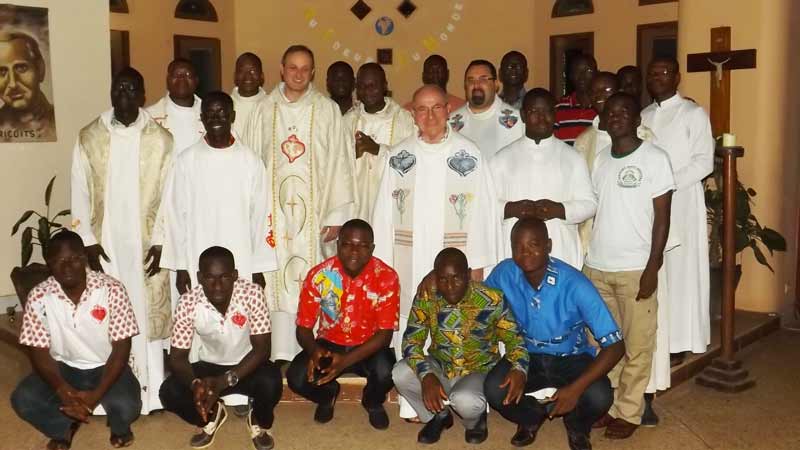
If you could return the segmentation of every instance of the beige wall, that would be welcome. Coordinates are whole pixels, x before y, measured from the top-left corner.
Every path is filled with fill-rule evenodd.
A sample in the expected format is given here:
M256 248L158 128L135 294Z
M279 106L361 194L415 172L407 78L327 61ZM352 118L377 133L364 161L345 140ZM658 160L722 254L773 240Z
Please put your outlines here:
M678 18L678 2L639 6L637 0L608 0L594 1L595 12L591 14L551 19L552 1L534 0L534 34L535 56L531 67L532 80L535 85L549 88L550 79L549 66L549 37L554 35L589 32L594 32L594 53L600 70L615 71L622 66L636 63L637 25L651 23L674 21ZM693 3L698 0L688 0Z
M129 14L110 13L110 29L129 31L131 65L141 72L145 79L148 105L155 102L166 93L165 80L167 66L174 56L173 35L183 35L216 38L221 40L222 74L222 89L229 90L232 86L233 65L235 61L234 30L234 0L213 1L218 17L218 22L208 22L173 18L177 1L153 0L128 0Z
M0 165L3 169L0 185L3 201L0 210L0 273L9 274L12 268L20 263L19 236L10 237L11 227L26 209L43 210L43 191L48 180L54 175L58 175L52 198L52 209L56 212L69 207L69 170L71 154L78 130L110 105L108 94L110 83L110 51L108 25L108 2L104 0L60 1L36 0L16 0L14 4L49 8L51 63L55 111L58 136L57 142L36 144L0 144ZM0 277L0 295L14 294L13 287L7 275Z
M497 64L504 53L511 49L517 49L533 59L533 1L496 0L492 2L450 1L416 2L419 9L407 20L394 9L399 2L368 2L373 8L372 12L360 22L349 10L354 2L347 0L310 0L302 2L288 2L277 0L236 0L236 53L251 51L259 55L264 62L268 87L278 82L280 57L287 46L296 43L306 44L315 52L318 69L315 82L317 87L324 89L326 68L335 60L346 59L355 69L370 56L374 61L377 48L393 48L395 64L385 67L394 99L405 101L421 83L421 70L424 59L432 53L440 53L448 59L451 75L449 91L463 97L463 71L470 60L480 58L489 59ZM381 36L374 31L375 21L384 14L395 22L395 31L388 36ZM344 56L344 49L349 49L349 57ZM361 62L355 62L357 52ZM512 13L497 15L505 10Z
M756 2L749 0L705 0L680 2L679 50L680 60L685 63L687 53L708 52L710 27L732 26L732 49L757 48L757 69L733 71L731 77L731 132L737 135L737 143L745 147L745 157L739 160L739 178L745 184L751 186L758 192L753 210L760 222L781 232L789 242L789 251L770 258L775 274L757 264L749 249L741 257L744 275L737 293L737 307L759 311L787 311L796 288L794 281L798 195L798 181L800 134L796 125L796 112L800 106L800 94L796 85L800 79L800 65L796 53L800 35L800 5L795 0L775 0ZM710 73L684 74L680 90L708 108Z

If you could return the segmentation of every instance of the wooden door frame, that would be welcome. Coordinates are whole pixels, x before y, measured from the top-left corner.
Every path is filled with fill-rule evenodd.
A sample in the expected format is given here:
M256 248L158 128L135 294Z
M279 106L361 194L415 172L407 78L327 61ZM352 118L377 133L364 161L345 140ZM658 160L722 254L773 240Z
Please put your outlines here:
M582 32L580 33L571 33L555 35L550 35L550 53L549 57L550 61L550 88L551 92L555 92L555 83L557 78L556 69L555 45L557 40L560 38L573 38L580 39L589 38L591 49L591 54L594 55L594 32Z
M650 62L645 61L641 61L642 40L644 32L648 30L674 25L677 30L678 25L678 21L668 21L664 22L660 22L641 24L637 25L636 55L636 64L643 72L643 76L646 69L646 67L642 65Z

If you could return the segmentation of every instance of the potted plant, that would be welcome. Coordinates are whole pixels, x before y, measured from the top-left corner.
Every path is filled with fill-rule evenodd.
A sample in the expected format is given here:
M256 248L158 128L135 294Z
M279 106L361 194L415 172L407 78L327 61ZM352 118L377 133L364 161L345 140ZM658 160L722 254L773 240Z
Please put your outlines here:
M30 263L34 247L38 246L43 257L49 244L51 236L60 229L64 228L62 224L57 222L57 218L66 216L70 214L69 208L50 217L50 201L55 178L55 175L49 182L45 190L44 198L45 202L45 214L32 210L26 210L14 225L11 232L12 236L21 230L21 265L13 268L10 276L21 305L24 306L29 291L50 275L46 265L39 263ZM32 223L28 221L33 219Z
M753 199L757 194L755 190L745 186L737 179L736 195L735 234L735 250L737 254L749 248L758 262L774 272L762 248L766 248L770 256L776 251L785 251L787 246L785 238L775 230L761 225L757 218L752 214L751 209ZM723 206L722 177L721 170L715 170L713 174L705 183L705 199L709 229L710 289L711 318L719 318L721 314L722 256ZM736 264L735 285L736 287L741 277L741 264Z

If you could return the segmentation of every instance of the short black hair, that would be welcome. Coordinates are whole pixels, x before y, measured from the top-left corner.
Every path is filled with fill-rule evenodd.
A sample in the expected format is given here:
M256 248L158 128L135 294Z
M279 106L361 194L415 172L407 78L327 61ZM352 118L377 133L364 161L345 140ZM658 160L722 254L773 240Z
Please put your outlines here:
M329 76L334 69L341 68L347 70L351 76L355 77L353 69L351 65L345 61L340 60L331 64L325 73Z
M599 71L594 74L592 81L593 83L595 79L605 78L613 82L618 90L620 82L618 75L611 72L605 71Z
M459 249L454 247L447 247L438 253L434 261L434 269L438 268L443 262L453 262L457 265L457 269L464 271L469 271L469 265L466 255Z
M202 252L199 258L199 267L201 271L204 266L210 262L210 260L221 260L230 265L231 269L235 269L235 261L234 256L231 251L226 248L219 246L212 246Z
M523 229L527 229L535 231L541 233L545 239L549 239L549 233L546 226L545 222L537 218L528 218L524 219L521 219L516 222L512 228L511 233L511 241L513 242L516 234Z
M128 67L121 68L113 78L112 86L116 85L120 78L129 78L135 83L142 89L144 90L144 79L139 71L132 67L128 66Z
M375 70L379 72L383 77L384 80L386 80L386 76L385 71L381 65L377 63L373 62L369 63L366 63L360 66L357 73L360 74L364 71L371 70Z
M674 70L676 73L680 72L680 64L676 57L669 56L665 56L656 56L650 61L649 65L656 63L666 63L673 66Z
M514 56L518 57L522 59L526 67L527 67L528 62L526 56L522 53L518 51L514 50L512 50L508 52L501 58L501 65L502 67L504 60L505 62L507 58L515 57Z
M304 45L300 44L296 44L288 47L283 54L281 60L281 64L283 65L290 54L300 52L306 53L311 58L312 62L312 68L315 68L315 60L313 51L308 47Z
M256 63L257 66L259 70L263 70L262 63L261 59L255 54L251 52L247 52L243 53L237 58L236 63L237 67L240 62L241 61L247 58L248 59L253 59Z
M543 98L547 100L552 109L555 110L556 105L557 101L555 97L549 90L542 88L534 88L527 92L523 98L522 107L523 110L527 109L530 104L537 98Z
M610 96L606 102L606 112L608 108L607 104L608 106L612 101L621 100L625 101L631 104L636 115L639 115L641 112L641 105L639 100L635 97L625 92L620 91Z
M489 68L492 77L496 79L497 77L497 71L494 65L490 61L483 59L477 59L470 62L465 70L465 77L470 68L477 66L485 66Z
M206 106L212 104L210 103L220 101L227 109L232 111L234 108L233 100L228 94L222 91L213 91L206 94L202 100L201 105L201 111L205 110Z
M367 233L371 241L374 241L374 233L372 228L369 223L363 220L359 219L351 219L344 223L340 229L339 236L343 234L345 230L359 230L363 231Z
M616 72L616 77L622 77L624 74L629 73L634 73L638 74L641 79L642 74L641 70L638 66L630 65L626 65L622 67Z
M169 64L167 68L168 73L172 71L175 65L179 64L183 64L189 66L194 74L197 75L196 69L192 61L186 58L179 57L172 60Z
M429 62L431 63L435 61L442 62L447 68L447 59L442 56L438 54L433 54L428 57L425 60L423 64L428 64Z
M82 254L85 254L85 247L82 238L76 233L67 229L61 229L51 236L48 244L45 249L44 259L47 260L57 253L60 248L65 245Z

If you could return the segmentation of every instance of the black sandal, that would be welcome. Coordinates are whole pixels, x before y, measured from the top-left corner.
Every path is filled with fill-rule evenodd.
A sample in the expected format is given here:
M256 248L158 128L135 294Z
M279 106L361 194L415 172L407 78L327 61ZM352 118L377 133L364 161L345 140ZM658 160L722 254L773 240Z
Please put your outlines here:
M127 433L122 435L117 435L111 434L110 439L110 444L115 448L122 448L130 446L134 441L134 436L132 432Z

